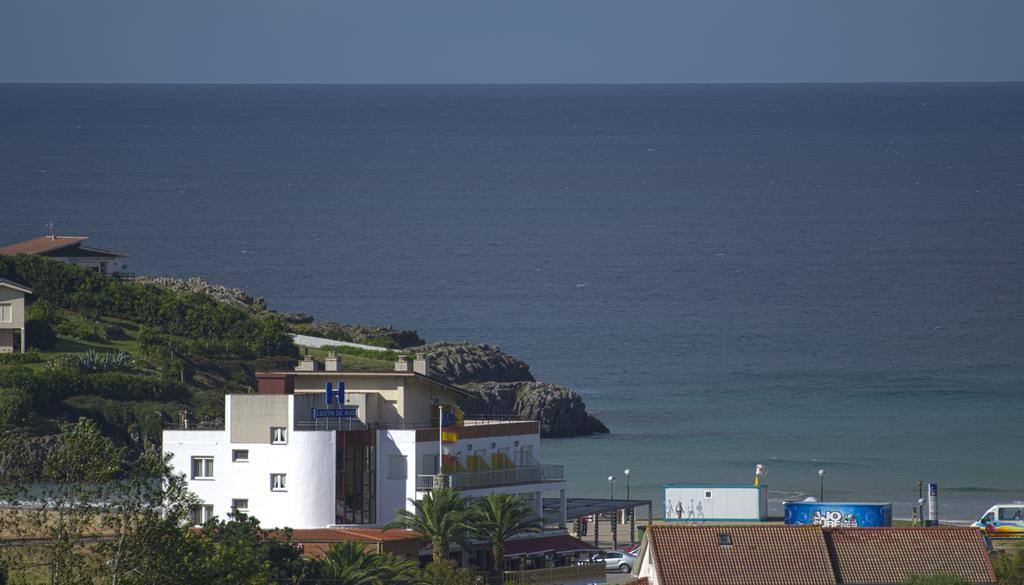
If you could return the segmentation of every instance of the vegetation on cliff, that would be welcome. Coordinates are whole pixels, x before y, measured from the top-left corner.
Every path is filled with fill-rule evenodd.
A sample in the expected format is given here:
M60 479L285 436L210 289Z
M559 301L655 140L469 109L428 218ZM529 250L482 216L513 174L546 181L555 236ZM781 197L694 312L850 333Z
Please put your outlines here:
M223 415L223 394L250 391L255 387L254 371L291 368L298 353L290 333L302 333L393 348L384 352L338 347L347 369L391 371L398 351L426 354L432 364L431 374L450 383L469 386L480 397L464 404L468 412L539 418L544 436L566 436L608 431L588 413L580 395L566 388L536 383L528 365L493 346L445 342L426 344L415 331L322 322L294 322L266 309L265 303L240 290L212 285L200 279L148 279L132 282L115 280L83 268L35 256L0 257L0 277L22 283L35 290L27 310L30 352L0 357L0 427L29 427L38 437L54 433L61 422L87 417L97 421L109 436L140 449L151 443L158 443L163 425L176 419L180 410L188 409L195 420L217 423Z

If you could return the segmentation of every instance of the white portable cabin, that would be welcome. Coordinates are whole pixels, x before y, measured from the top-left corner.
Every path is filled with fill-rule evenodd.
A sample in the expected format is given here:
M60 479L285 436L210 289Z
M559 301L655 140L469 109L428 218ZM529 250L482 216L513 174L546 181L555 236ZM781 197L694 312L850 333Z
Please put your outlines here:
M748 484L664 484L665 519L669 521L694 522L720 522L765 521L767 514L767 489L765 485L755 486Z

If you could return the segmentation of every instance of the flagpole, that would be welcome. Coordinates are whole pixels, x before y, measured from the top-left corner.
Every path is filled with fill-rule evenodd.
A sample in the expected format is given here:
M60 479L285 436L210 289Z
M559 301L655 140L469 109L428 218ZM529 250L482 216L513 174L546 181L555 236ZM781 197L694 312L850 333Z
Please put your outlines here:
M439 412L439 416L438 420L439 424L439 444L438 467L438 475L443 478L444 474L443 469L443 404L438 404Z

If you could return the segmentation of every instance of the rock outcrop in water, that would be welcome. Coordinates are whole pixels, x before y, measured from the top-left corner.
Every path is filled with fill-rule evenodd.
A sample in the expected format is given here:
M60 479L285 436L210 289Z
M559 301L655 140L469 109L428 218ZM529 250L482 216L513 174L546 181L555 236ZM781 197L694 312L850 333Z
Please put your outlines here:
M564 437L610 432L604 424L586 410L586 406L579 394L566 387L535 381L528 364L503 352L500 348L486 344L439 342L412 348L413 352L424 353L430 361L430 371L433 376L471 391L476 396L464 400L461 405L466 412L474 414L509 415L538 420L541 424L541 435L545 437Z
M587 411L585 404L579 394L565 387L541 382L486 382L464 385L465 389L472 391L476 396L464 399L460 405L468 413L502 415L512 412L521 417L540 421L541 437L567 437L609 432L608 428L599 420Z
M530 371L528 364L503 352L497 347L486 344L472 344L465 342L438 342L409 349L411 352L422 353L429 359L433 376L452 384L459 385L476 382L502 382L531 381L535 380Z

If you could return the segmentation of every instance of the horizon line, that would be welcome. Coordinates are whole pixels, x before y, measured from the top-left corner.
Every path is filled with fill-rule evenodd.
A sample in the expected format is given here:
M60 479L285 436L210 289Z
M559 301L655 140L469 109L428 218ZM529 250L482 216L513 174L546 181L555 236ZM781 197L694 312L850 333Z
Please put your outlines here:
M1024 79L1018 80L917 80L895 81L890 80L836 81L649 81L627 82L357 82L233 81L222 82L212 81L34 81L0 80L0 85L112 85L226 86L411 86L432 87L455 86L471 87L490 86L698 86L723 85L921 85L1024 84Z

